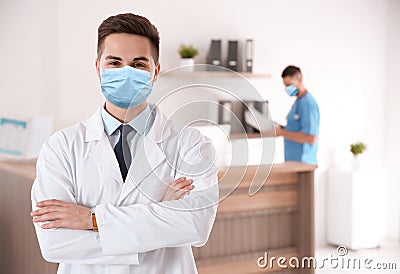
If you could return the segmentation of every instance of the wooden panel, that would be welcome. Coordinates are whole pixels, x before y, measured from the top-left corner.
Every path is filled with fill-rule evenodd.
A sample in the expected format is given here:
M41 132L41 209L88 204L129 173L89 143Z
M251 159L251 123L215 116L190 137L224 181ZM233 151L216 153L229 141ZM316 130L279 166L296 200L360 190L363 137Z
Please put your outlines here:
M0 170L8 172L32 181L33 181L36 176L36 172L35 163L17 163L4 161L0 161Z
M0 204L1 211L0 216L0 242L1 246L0 261L0 273L37 274L55 274L57 271L57 264L48 263L44 261L41 255L38 243L30 214L31 208L30 189L31 191L32 181L22 176L0 170L0 191L1 195Z
M255 190L260 186L267 187L289 185L297 184L298 180L298 173L312 171L316 168L316 166L297 162L286 162L280 164L256 166L238 166L228 167L220 170L218 174L219 178L219 185L221 197L225 197L229 195L234 191L242 189L247 191L253 183L253 190Z
M297 191L291 190L286 191L260 192L253 196L249 196L248 194L241 194L233 195L229 196L222 201L220 203L218 207L218 214L236 212L251 211L258 210L279 208L288 207L292 207L297 205L298 201Z
M287 272L289 269L275 267L274 269L268 268L260 268L257 264L257 259L262 256L264 256L263 252L253 253L251 258L231 261L207 266L202 266L198 267L199 274L219 274L223 273L236 274L241 274L264 273L278 273ZM277 258L281 256L288 259L292 257L296 257L299 255L294 250L290 252L271 252L270 256L274 256Z
M193 248L194 253L197 265L201 265L221 262L232 257L240 255L280 248L286 248L291 246L295 246L296 242L295 233L294 234L296 209L285 209L283 212L277 211L271 213L270 210L246 212L242 214L233 214L226 219L226 215L217 215L214 225L207 244L200 248Z
M314 171L317 167L317 165L312 165L294 161L290 161L282 163L277 163L272 165L250 166L236 166L221 168L221 169L217 177L222 178L226 173L235 177L243 173L243 170L245 170L246 175L254 177L255 174L259 172L271 171L271 174L294 173Z
M193 249L198 267L200 273L261 273L270 272L272 270L258 268L255 261L258 257L254 255L250 259L249 256L258 250L268 251L275 248L286 248L292 246L296 249L299 258L314 255L314 208L313 172L316 166L293 162L287 162L282 164L274 165L270 173L269 166L253 167L233 167L220 171L220 188L223 194L230 194L220 202L214 227L207 244L199 249ZM247 192L253 180L259 183L265 183L262 189L253 196L249 196ZM315 273L313 269L280 269L271 272Z
M260 185L260 181L266 187L277 186L292 185L297 184L298 180L298 173L290 173L276 174L270 173L268 175L266 171L264 177L259 176L259 181L258 185ZM220 189L223 192L226 188L227 190L242 189L249 189L251 183L256 180L250 175L246 175L242 178L238 174L237 176L225 174L227 175L220 179L219 183Z
M299 183L298 187L299 195L300 202L297 217L297 244L299 256L302 257L314 256L314 250L315 246L314 237L314 174L310 172L304 172L299 174ZM300 273L304 273L313 274L315 269L312 268L310 269L302 269Z
M289 185L293 184L297 184L298 180L298 174L296 173L283 173L281 174L271 173L266 181L266 187L274 186Z

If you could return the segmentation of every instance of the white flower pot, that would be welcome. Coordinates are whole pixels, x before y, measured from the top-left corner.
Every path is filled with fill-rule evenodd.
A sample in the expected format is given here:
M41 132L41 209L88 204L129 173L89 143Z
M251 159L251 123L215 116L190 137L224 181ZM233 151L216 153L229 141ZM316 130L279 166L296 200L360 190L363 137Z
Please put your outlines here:
M352 161L352 170L355 171L359 171L361 168L361 160L359 156L353 156Z
M181 72L182 71L194 71L194 67L195 61L194 63L194 58L181 58L180 60L180 64L179 64Z
M365 163L365 159L363 154L360 154L356 156L354 155L352 155L352 170L356 172L356 171L360 171L366 169Z

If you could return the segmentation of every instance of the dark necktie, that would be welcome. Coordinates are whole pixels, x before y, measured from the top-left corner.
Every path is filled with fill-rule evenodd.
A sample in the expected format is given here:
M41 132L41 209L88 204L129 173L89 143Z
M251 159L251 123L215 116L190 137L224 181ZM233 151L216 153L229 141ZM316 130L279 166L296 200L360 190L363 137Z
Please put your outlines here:
M114 149L115 154L118 161L121 173L124 181L125 181L131 161L131 155L130 150L127 139L127 135L132 131L132 128L128 125L120 125L117 130L120 132L120 136L119 140Z

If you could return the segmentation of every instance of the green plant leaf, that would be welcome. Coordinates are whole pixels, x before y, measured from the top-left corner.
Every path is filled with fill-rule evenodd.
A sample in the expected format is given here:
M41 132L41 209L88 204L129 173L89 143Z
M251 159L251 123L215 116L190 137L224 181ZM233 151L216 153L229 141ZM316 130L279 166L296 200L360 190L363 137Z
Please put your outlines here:
M360 142L356 142L358 143L354 143L350 145L350 152L352 152L354 156L356 156L362 153L366 150L367 146L364 143Z
M191 58L195 57L198 53L198 50L191 45L185 45L183 43L178 51L182 59L183 58Z

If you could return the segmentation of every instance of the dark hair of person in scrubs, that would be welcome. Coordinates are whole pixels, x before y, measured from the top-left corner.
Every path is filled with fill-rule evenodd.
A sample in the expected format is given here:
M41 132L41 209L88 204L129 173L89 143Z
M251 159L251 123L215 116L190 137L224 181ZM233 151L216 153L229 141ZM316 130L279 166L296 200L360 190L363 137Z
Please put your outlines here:
M293 66L291 65L287 67L283 70L281 77L283 78L287 76L290 76L291 77L297 74L301 74L301 71L299 67Z

